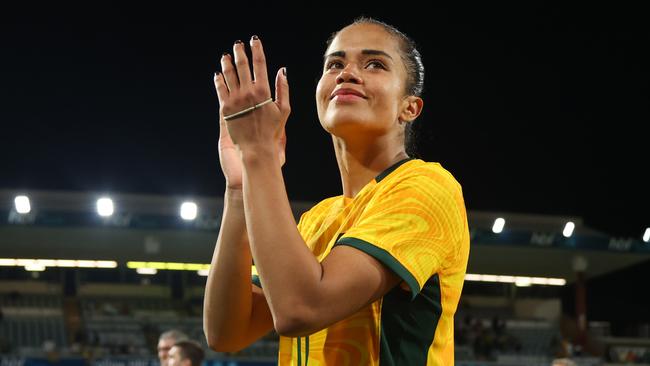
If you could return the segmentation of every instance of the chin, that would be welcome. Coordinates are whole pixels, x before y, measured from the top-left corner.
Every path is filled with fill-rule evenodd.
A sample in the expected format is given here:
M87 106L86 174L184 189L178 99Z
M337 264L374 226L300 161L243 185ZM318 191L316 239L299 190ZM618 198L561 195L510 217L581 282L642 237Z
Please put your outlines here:
M358 118L336 118L326 119L324 123L322 123L324 129L330 134L344 139L357 137L373 135L378 133L381 134L371 120L366 119L362 119Z

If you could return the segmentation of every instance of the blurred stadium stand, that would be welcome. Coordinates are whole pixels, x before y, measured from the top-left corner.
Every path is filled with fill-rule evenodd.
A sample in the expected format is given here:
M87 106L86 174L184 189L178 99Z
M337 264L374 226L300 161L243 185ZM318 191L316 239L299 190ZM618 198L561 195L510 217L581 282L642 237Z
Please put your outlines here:
M207 348L202 328L202 301L205 278L196 271L159 268L154 275L139 274L127 262L183 263L197 265L209 263L219 228L223 200L211 197L193 198L199 209L196 220L182 220L179 210L186 197L121 194L111 194L116 209L111 217L100 217L96 211L96 200L103 195L91 192L17 191L0 190L0 272L0 348L3 366L28 364L35 360L78 360L100 366L144 366L157 364L155 350L158 334L169 329L180 329ZM639 324L635 337L622 338L612 335L608 318L590 323L590 349L577 349L572 342L576 321L571 311L572 285L575 279L573 261L580 256L587 264L587 278L596 278L647 262L650 257L648 245L635 238L613 238L584 226L581 218L469 211L472 245L467 273L566 279L566 286L529 285L520 287L512 283L467 281L456 318L456 363L464 366L495 365L549 365L552 357L574 356L580 365L601 365L628 362L641 364L650 362L649 325ZM273 365L277 355L277 335L273 332L238 354L207 353L207 365ZM26 270L16 259L27 259L115 261L115 268L72 267L49 265L39 270ZM19 214L13 205L17 194L28 194L31 204L30 213ZM496 235L491 229L496 217L506 218L506 229ZM313 204L309 202L292 202L296 218ZM561 231L568 220L577 225L572 236L564 237Z

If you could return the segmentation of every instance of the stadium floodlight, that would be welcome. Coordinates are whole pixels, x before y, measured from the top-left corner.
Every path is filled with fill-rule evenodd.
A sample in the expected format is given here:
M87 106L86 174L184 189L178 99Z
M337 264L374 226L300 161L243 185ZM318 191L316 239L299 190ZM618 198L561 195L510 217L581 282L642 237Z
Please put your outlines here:
M502 232L505 225L505 219L503 218L497 218L494 222L492 229L493 233L495 233L497 234Z
M20 213L21 214L26 214L30 212L31 208L30 201L28 197L23 195L19 195L21 196L16 196L14 200L16 212Z
M647 227L643 236L643 241L647 243L648 242L650 242L650 227Z
M202 270L198 270L197 273L200 276L208 276L209 273L209 269L200 269Z
M196 203L192 202L185 202L181 205L180 214L183 219L188 221L193 220L197 217L197 213L198 209Z
M563 230L563 236L567 238L571 237L575 228L575 224L572 222L570 221L566 223L565 226Z
M149 268L143 267L145 268L137 268L136 271L138 274L145 275L154 275L157 273L157 269L153 268Z
M112 199L105 197L103 197L97 200L97 211L100 216L107 217L112 215L114 211L114 207Z

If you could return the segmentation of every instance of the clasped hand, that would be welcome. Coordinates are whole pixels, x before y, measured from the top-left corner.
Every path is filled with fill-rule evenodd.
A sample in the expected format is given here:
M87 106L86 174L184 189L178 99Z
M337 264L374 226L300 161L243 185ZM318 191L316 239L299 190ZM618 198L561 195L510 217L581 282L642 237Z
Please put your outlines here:
M225 52L221 59L222 73L215 74L215 84L220 105L220 140L224 139L224 133L228 134L232 142L241 151L249 150L272 149L277 150L279 142L284 157L284 129L290 112L289 93L285 67L278 70L275 80L275 101L270 100L271 96L265 56L261 42L258 37L254 36L250 40L253 76L243 41L237 41L233 47L234 61L232 56Z

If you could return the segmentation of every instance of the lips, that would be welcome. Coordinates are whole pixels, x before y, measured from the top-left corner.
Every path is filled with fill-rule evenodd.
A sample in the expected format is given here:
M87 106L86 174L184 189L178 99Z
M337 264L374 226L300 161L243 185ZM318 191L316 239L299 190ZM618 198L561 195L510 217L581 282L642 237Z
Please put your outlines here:
M348 88L341 88L336 90L331 94L330 99L332 99L337 96L354 96L358 97L363 98L365 99L366 97L363 93L354 89Z

